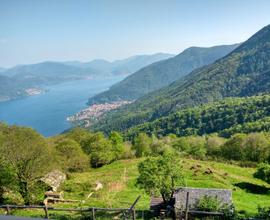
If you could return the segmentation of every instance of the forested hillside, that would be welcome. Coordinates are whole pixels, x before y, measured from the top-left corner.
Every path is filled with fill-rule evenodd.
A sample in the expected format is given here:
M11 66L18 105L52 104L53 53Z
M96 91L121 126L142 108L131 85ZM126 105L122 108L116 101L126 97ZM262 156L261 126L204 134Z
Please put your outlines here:
M28 94L26 93L25 89L27 89L22 85L19 84L16 80L12 80L11 78L4 76L0 75L0 101L3 101L15 98L22 97Z
M262 93L270 92L270 24L258 32L228 55L212 64L194 71L185 77L162 89L151 93L139 99L135 102L120 109L109 113L95 126L95 129L110 130L124 130L136 125L141 124L148 121L152 121L158 118L169 114L178 110L196 106L204 103L216 101L228 97L237 97L250 96Z
M112 86L109 90L99 94L89 99L89 104L109 102L123 100L134 100L148 93L161 88L186 75L190 72L195 69L214 62L216 60L226 55L238 46L238 43L233 45L226 45L211 47L210 48L194 47L188 48L178 55L172 58L154 63L141 69L128 77L122 81Z
M169 134L176 134L177 136L200 135L215 133L219 133L221 136L228 137L235 133L245 133L266 131L270 131L270 95L264 95L262 96L257 96L241 98L228 98L221 101L193 108L189 108L172 114L166 117L163 117L152 122L145 123L132 128L127 132L127 136L130 137L136 136L139 132L144 132L149 135L154 134L158 136L165 136Z

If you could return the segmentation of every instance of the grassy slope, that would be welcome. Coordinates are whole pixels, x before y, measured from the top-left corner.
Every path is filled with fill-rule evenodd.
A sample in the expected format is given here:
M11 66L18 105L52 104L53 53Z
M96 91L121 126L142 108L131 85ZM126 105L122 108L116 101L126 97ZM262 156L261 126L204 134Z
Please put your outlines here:
M131 160L118 161L110 165L98 169L94 169L89 172L77 174L72 174L71 179L68 180L63 188L65 190L73 188L72 192L65 192L65 197L70 198L85 199L87 195L91 190L91 185L95 183L98 179L104 186L103 189L95 193L87 200L86 200L84 205L100 207L129 207L138 195L143 195L136 208L149 209L149 197L135 186L135 181L138 174L137 167L137 163L142 159L135 159ZM261 190L265 187L270 189L270 185L253 177L254 168L242 168L238 166L215 162L193 160L191 159L185 159L183 163L187 186L193 187L226 188L233 190L233 199L237 209L240 210L245 210L251 213L255 213L258 205L265 206L270 206L270 195L246 192L246 191L233 185L237 183L243 183L256 184ZM193 171L190 167L198 164L202 165L198 172L197 176L194 176ZM207 175L203 174L208 167L213 171L213 175Z
M134 159L132 160L126 160L118 161L106 166L97 169L93 169L88 172L82 173L74 173L69 176L69 178L62 187L65 199L72 199L85 200L84 203L70 203L64 204L58 203L57 206L62 207L75 207L79 206L102 207L121 207L125 208L131 205L138 195L143 195L136 207L138 209L148 209L150 200L149 196L135 186L136 177L138 176L137 165L143 159ZM190 159L185 159L183 163L187 186L193 187L226 188L233 190L233 199L236 206L237 210L244 210L250 214L256 213L258 205L265 206L270 206L270 194L262 194L250 193L233 185L242 182L258 185L258 187L265 187L270 189L270 185L260 180L256 179L252 176L255 170L254 168L242 168L238 166L209 161L201 161ZM92 192L96 181L100 181L104 187L103 189L95 193L88 199L86 199L87 195ZM199 168L196 176L194 176L194 170L191 170L190 167L198 164L202 166ZM21 211L13 214L38 216L38 213L28 212L27 214ZM203 174L208 167L213 171L213 174L207 175ZM41 217L44 212L41 211Z

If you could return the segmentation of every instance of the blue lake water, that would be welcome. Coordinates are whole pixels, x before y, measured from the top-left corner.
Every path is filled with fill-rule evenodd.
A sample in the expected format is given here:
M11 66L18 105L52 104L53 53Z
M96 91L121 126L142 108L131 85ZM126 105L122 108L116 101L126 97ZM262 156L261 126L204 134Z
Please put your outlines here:
M123 79L123 76L106 79L84 80L79 80L46 87L49 91L45 93L38 95L16 100L4 102L0 102L0 121L6 122L8 124L13 124L32 127L45 136L50 136L58 134L71 127L70 124L66 120L66 118L86 107L86 105L88 98L100 92L108 89L113 84Z

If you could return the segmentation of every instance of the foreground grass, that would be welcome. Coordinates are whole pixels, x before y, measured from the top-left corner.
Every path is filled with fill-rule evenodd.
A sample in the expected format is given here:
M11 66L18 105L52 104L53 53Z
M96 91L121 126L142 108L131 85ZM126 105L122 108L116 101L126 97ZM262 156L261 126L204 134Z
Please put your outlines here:
M72 174L63 187L65 193L65 197L75 199L83 200L86 202L82 205L100 207L129 207L138 195L143 195L137 205L137 209L148 209L149 207L150 198L141 190L136 187L136 177L138 176L137 165L143 159L134 159L132 160L126 160L118 161L114 163L97 169L93 169L89 172ZM210 161L202 161L190 159L185 159L182 164L186 181L186 186L191 187L214 188L232 189L233 193L233 200L237 210L241 211L245 211L252 214L256 213L258 206L270 206L270 185L260 180L253 177L255 170L254 168L245 168L234 165ZM87 195L92 192L96 181L102 182L104 188L101 190L93 193L93 195L87 199ZM214 174L207 174L203 173L209 168ZM189 169L193 166L197 167L194 169Z
M111 164L96 169L92 169L87 172L70 174L61 189L64 193L64 198L69 199L78 200L78 202L72 203L59 203L54 205L61 207L101 207L124 208L129 208L139 194L142 197L136 206L137 209L149 209L150 197L144 193L144 191L136 187L136 179L138 175L137 164L144 159L133 159L131 160L125 160L117 161ZM186 181L186 186L190 187L213 188L219 188L232 189L233 193L233 200L237 210L253 215L257 212L257 206L270 206L270 185L260 180L253 177L254 168L244 168L234 165L210 161L202 161L190 159L184 159L182 164ZM43 214L34 213L30 211L17 211L13 214L38 216L42 216ZM96 191L94 190L97 181L103 185L103 189ZM211 174L204 174L209 168L213 173ZM58 219L57 213L54 218ZM193 169L190 167L196 167Z

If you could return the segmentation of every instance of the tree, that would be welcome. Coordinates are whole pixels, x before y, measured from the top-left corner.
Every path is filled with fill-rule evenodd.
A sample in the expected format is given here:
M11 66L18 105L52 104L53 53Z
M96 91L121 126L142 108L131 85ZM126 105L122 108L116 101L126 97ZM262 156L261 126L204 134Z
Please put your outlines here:
M205 156L206 152L205 143L205 139L204 137L196 136L189 136L187 137L182 137L175 139L175 140L172 144L173 147L180 152L190 155L191 155L197 158L202 158Z
M115 158L118 159L122 158L123 154L125 150L124 147L124 143L122 135L118 132L114 131L112 131L109 137L109 138L112 143L112 149L115 155Z
M40 179L42 177L50 170L50 161L51 157L48 146L44 138L32 129L23 127L11 126L3 131L4 137L0 149L0 155L2 155L2 159L4 164L10 169L9 172L14 174L16 181L18 185L18 190L27 205L31 202L31 190Z
M269 145L268 141L263 133L250 133L252 134L248 134L247 137L245 147L245 159L250 161L259 162L264 162L268 159L269 155Z
M134 143L133 147L135 151L135 155L138 157L141 157L146 156L151 154L151 148L150 146L152 142L151 138L144 133L139 133L137 137L134 138Z
M79 171L83 171L87 169L90 165L89 161L89 157L83 152L79 144L75 141L71 139L67 138L60 138L60 139L56 141L55 146L56 153L58 158L58 160L64 170L72 172Z
M237 134L233 136L221 147L221 152L223 157L230 160L244 160L245 156L245 151L244 153L246 141L246 135L244 134Z
M217 136L218 135L211 135L207 137L206 141L206 145L207 155L216 157L220 156L221 152L221 146L225 143L225 139Z
M0 158L0 203L1 205L4 201L4 194L6 190L11 190L16 189L16 179L14 173L6 163Z
M86 141L92 136L93 136L93 133L92 133L87 130L77 127L75 128L72 129L72 130L65 134L65 137L69 138L74 140L82 146L83 146Z
M168 203L172 198L175 187L183 185L183 179L182 168L181 163L179 157L174 154L169 153L162 156L148 158L142 162L138 165L139 175L137 179L137 185L151 195L157 194L161 194L164 201L164 203Z
M90 156L90 161L92 166L95 167L99 167L103 165L111 163L115 158L115 155L112 149L112 144L110 140L106 139L103 133L99 132L97 132L92 136L87 139L84 144L83 147L84 152Z

